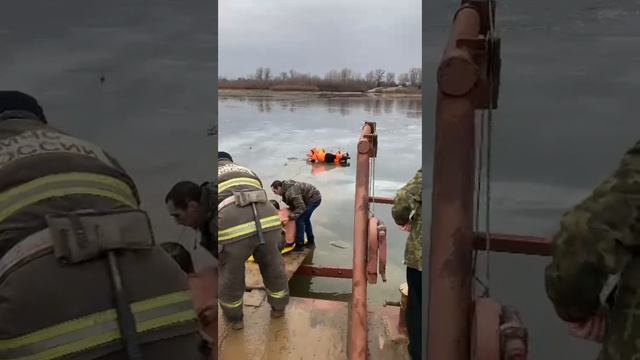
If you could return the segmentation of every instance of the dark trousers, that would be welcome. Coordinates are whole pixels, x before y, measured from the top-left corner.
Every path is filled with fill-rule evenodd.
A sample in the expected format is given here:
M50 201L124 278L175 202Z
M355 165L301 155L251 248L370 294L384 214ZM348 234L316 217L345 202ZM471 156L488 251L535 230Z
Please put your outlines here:
M296 230L295 243L298 245L304 245L304 236L306 232L308 243L313 244L315 240L311 223L310 219L313 212L320 205L320 201L315 203L310 203L302 214L295 220L296 226Z
M412 360L418 360L422 359L421 355L422 337L421 325L422 317L422 274L419 270L407 267L406 275L408 287L408 294L406 314L406 323L409 339L408 350Z

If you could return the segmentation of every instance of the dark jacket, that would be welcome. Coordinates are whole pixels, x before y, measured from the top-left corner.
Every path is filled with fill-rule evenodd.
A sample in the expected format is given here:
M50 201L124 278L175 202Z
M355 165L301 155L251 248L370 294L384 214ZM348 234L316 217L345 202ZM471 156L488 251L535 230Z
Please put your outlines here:
M32 114L20 112L5 112L0 115L0 257L30 235L47 227L45 216L49 214L87 210L103 211L138 208L139 200L136 188L132 180L115 160L100 148L90 143L63 133L41 122ZM55 257L53 252L43 252L22 261L6 274L0 287L0 338L7 343L20 344L9 351L42 358L51 339L42 339L33 333L46 329L60 343L55 343L61 356L71 353L80 360L97 358L109 353L111 358L125 358L122 347L109 345L100 331L117 325L116 319L104 314L116 314L109 270L104 255L75 264L64 264ZM141 350L147 358L153 354L163 354L166 358L195 359L199 357L196 347L198 338L195 313L180 311L191 307L185 274L159 246L144 250L118 252L117 261L125 291L136 317L137 326L146 325L148 331L139 334L140 341L163 340L141 344ZM88 345L72 342L75 338L67 336L73 328L58 326L72 320L88 332L82 337ZM148 311L140 316L141 308L155 307L153 313ZM0 358L7 358L7 350L0 347ZM118 344L121 340L115 337L113 343Z
M217 195L217 184L210 182L205 182L200 186L201 192L200 204L205 214L206 221L203 224L200 229L201 237L201 245L210 252L217 258L218 253L217 248Z
M84 209L105 210L138 207L139 199L135 184L118 162L106 152L95 145L64 133L39 121L34 115L27 112L5 112L0 115L0 257L21 239L46 227L44 216L48 213ZM83 192L69 193L70 189L81 187L100 189L93 194ZM66 193L64 197L54 196L62 192ZM103 196L107 193L114 196Z

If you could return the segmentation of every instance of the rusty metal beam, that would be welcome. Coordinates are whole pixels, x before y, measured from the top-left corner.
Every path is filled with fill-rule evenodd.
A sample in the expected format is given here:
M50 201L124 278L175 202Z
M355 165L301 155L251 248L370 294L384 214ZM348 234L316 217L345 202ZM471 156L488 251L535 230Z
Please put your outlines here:
M301 265L294 274L300 276L318 277L341 278L353 278L353 269L345 268L318 267L308 265Z
M362 129L357 148L355 197L353 257L352 296L352 305L349 333L350 344L349 349L349 360L365 360L367 356L367 272L366 266L368 245L367 246L369 219L369 180L370 174L369 159L376 156L377 150L377 138L375 134L375 123L366 122Z
M388 204L394 205L394 198L388 197L377 197L371 196L373 197L369 197L369 201L373 203Z
M481 19L480 14L474 7L462 6L456 14L451 34L438 71L438 95L436 109L436 128L432 200L431 243L429 266L429 293L427 359L466 360L470 359L470 342L472 250L474 245L473 220L475 165L475 137L474 114L478 101L473 91L479 81L481 70L474 60L474 53L458 41L465 39L476 39L480 36Z
M502 252L516 254L528 255L551 256L551 240L546 238L528 236L501 234L490 234L490 250L496 252ZM475 233L474 248L478 250L482 250L486 248L486 235L482 233Z

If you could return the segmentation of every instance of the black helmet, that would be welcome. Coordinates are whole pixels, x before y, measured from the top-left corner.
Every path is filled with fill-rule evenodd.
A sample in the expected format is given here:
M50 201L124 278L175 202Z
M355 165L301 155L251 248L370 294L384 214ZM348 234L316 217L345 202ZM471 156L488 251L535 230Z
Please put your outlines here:
M0 91L0 113L7 111L27 111L32 113L38 117L42 122L47 123L45 115L42 108L34 97L23 92L12 90L7 90L3 91Z
M218 153L218 160L224 160L233 161L233 160L230 154L226 152L220 151Z

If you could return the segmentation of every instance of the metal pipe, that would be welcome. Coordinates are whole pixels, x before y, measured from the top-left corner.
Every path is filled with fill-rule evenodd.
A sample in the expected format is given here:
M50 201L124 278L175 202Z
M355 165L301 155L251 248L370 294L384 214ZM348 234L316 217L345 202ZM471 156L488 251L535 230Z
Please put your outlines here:
M550 239L538 237L517 235L501 234L495 234L491 233L490 251L516 254L529 255L550 256L552 248ZM484 250L486 247L486 234L482 233L475 233L474 248L477 250Z
M373 196L368 199L370 199L369 201L373 203L388 204L394 205L394 198L388 197L383 197Z
M367 279L366 264L369 217L369 164L370 152L372 145L365 136L372 134L372 130L369 124L364 124L358 146L356 177L354 223L353 271L352 284L352 303L350 329L350 346L349 351L351 360L363 360L367 358Z
M458 39L473 39L478 37L480 26L480 14L472 7L463 7L456 15L448 45L445 50L438 74L439 89L436 110L436 128L432 200L431 245L429 261L428 359L468 360L470 355L471 282L473 238L473 217L475 166L475 137L474 114L475 107L472 89L477 79L472 56L467 49L458 47ZM464 76L457 75L455 71L461 71Z
M459 47L458 40L465 39L474 39L478 37L481 22L480 15L474 7L464 6L456 13L451 33L441 63L439 67L437 76L439 92L449 96L462 96L468 94L476 84L480 76L480 70L478 66L474 61L472 54L467 49Z

